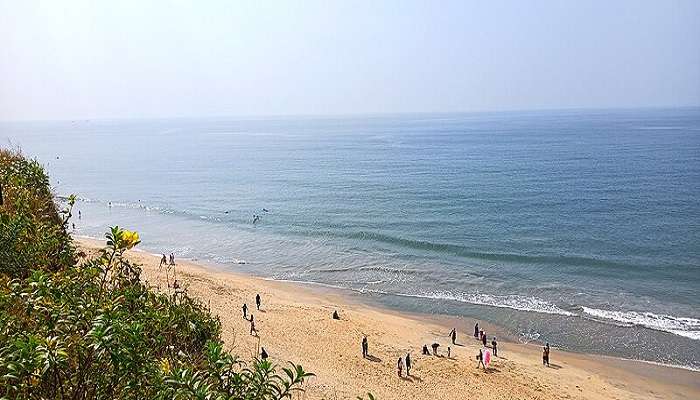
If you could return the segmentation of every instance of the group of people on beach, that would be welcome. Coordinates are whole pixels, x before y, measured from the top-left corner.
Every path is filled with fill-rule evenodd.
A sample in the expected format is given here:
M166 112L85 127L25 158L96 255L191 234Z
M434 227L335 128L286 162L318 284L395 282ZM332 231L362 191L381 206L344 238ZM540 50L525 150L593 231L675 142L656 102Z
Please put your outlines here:
M258 333L255 327L254 317L253 313L250 314L250 318L248 318L248 307L245 302L242 307L243 317L246 321L247 319L250 323L250 335L258 336ZM261 299L260 294L256 294L255 299L256 307L259 312L261 304Z
M406 377L410 377L410 372L412 365L412 361L409 353L407 353L405 357L399 357L396 365L398 377L403 377L403 370L406 369ZM362 358L369 358L368 344L369 343L366 335L362 337L361 344ZM456 345L457 333L456 328L454 328L447 334L451 341L452 345ZM476 359L480 362L477 367L482 366L485 368L483 351L480 349ZM440 344L436 342L431 344L432 356L439 356L438 351ZM482 331L478 331L478 322L475 328L476 336L485 343L485 336ZM495 336L491 342L494 356L497 354L497 344ZM431 355L427 344L424 344L422 348L422 355ZM451 358L451 347L448 345L447 352L447 358ZM482 337L479 337L478 333L482 333Z
M162 254L159 267L163 267L161 266L166 265L174 266L175 264L175 260L174 253L170 253L169 256L169 260L168 257L167 259L165 254Z
M407 353L405 357L399 357L397 363L397 373L399 378L403 377L402 373L405 365L406 373L406 377L410 377L410 373L412 365L411 356L410 358L410 353ZM362 353L363 358L369 358L369 352L368 341L367 336L363 336L361 343L361 347Z
M487 345L487 336L483 330L480 330L477 322L474 329L474 337L480 341L485 349L481 348L476 356L477 364L477 368L482 367L486 369L491 355L498 357L498 343L496 337L492 338L490 350ZM412 364L410 353L407 353L405 357L399 357L396 365L398 377L402 377L404 367L406 371L406 377L410 377L410 371ZM440 357L438 351L440 344L436 342L431 344L432 354L427 344L422 345L422 354L427 356L431 355ZM363 358L369 358L368 347L368 339L364 335L361 344ZM452 345L456 345L457 335L456 327L454 328L446 335L450 338ZM543 363L545 359L548 366L549 348L548 343L544 350L547 357L543 356ZM451 358L451 347L447 346L447 358Z
M400 357L399 356L397 364L397 369L398 377L402 379L402 371L404 366L405 365L406 371L406 378L410 377L410 372L412 364L410 356L410 353L407 353L405 357L405 364L404 364L404 358Z

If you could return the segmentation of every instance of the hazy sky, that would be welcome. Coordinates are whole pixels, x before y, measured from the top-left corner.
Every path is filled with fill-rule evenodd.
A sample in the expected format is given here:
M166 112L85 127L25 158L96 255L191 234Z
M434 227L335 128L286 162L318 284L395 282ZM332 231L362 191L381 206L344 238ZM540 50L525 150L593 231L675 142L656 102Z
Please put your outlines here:
M0 120L199 116L226 116L500 110L519 109L700 105L700 1L395 1L301 1L297 2L227 1L61 1L0 0Z

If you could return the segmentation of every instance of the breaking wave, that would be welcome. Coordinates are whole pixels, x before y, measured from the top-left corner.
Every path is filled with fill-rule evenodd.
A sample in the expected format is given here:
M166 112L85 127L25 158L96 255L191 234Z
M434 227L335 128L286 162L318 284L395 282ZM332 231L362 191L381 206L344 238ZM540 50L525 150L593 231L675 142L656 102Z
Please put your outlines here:
M594 317L617 322L627 326L642 326L651 329L670 333L695 340L700 340L700 319L685 317L679 317L664 315L660 315L649 312L623 311L615 311L598 309L586 307L582 307L583 312Z

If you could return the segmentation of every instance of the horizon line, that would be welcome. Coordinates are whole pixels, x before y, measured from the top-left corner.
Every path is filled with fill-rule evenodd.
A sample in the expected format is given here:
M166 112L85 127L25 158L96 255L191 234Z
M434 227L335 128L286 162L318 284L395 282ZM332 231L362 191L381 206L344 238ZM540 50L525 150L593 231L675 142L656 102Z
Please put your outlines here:
M568 112L623 111L641 110L700 109L700 104L694 105L664 105L642 106L596 107L572 107L550 108L512 109L489 110L433 111L412 111L378 112L335 113L319 114L308 113L290 114L215 114L195 116L157 116L109 117L105 116L86 118L36 119L0 119L0 123L30 123L53 122L79 122L102 121L183 120L211 119L254 120L315 119L335 119L365 117L374 118L397 116L422 115L452 115L485 114L528 113L553 112Z

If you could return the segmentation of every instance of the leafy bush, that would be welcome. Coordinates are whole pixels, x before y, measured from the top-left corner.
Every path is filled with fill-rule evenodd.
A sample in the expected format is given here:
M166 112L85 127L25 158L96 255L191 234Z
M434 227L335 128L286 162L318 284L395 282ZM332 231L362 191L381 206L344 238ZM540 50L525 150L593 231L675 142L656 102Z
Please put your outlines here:
M0 399L288 399L294 391L299 391L310 374L294 364L279 371L271 362L256 360L249 365L224 350L220 337L220 322L197 301L182 293L171 296L152 290L140 281L140 267L128 261L123 254L139 243L138 234L116 227L106 234L107 246L95 258L76 262L70 237L64 232L72 205L63 213L56 212L56 206L45 203L44 196L50 196L47 178L37 163L24 161L16 153L11 161L3 151L2 166L11 165L13 171L1 173L3 188L8 184L10 204L2 210L1 237L13 239L0 243ZM8 227L18 227L9 233Z
M65 227L70 216L70 208L59 213L54 202L49 186L49 180L42 167L36 160L28 160L19 153L0 149L0 187L3 203L0 207L0 272L15 277L26 277L31 268L55 270L74 264L73 249ZM74 198L69 198L69 206L74 202Z

